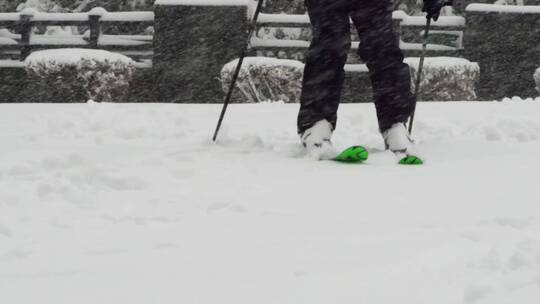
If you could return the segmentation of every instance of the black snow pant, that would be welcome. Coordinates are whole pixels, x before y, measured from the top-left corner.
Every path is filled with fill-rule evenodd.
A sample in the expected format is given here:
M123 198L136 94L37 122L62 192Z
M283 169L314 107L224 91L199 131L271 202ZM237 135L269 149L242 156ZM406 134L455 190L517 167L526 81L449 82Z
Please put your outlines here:
M320 120L327 119L335 128L337 120L337 112L344 80L344 67L351 44L349 16L358 30L360 42L358 53L369 69L377 115L381 133L397 122L406 122L412 113L414 106L414 98L411 92L411 78L408 65L403 62L403 55L393 29L391 0L305 0L313 30L313 38L308 52L304 74L300 113L298 119L298 132L302 133Z

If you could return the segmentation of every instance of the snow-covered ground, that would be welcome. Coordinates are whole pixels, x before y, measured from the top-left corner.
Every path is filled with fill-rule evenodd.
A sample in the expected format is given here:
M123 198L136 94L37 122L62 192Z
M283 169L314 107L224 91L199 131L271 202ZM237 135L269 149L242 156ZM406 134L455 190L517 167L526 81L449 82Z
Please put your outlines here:
M280 304L354 303L379 304L538 304L540 297L540 102L434 103L419 105L415 134L426 161L425 167L396 166L394 156L382 151L372 105L342 105L339 126L333 141L340 147L362 143L374 151L368 163L361 165L316 162L302 156L295 132L296 105L268 104L231 106L219 144L210 143L220 105L124 104L32 105L5 104L0 107L0 303L113 304L125 303Z

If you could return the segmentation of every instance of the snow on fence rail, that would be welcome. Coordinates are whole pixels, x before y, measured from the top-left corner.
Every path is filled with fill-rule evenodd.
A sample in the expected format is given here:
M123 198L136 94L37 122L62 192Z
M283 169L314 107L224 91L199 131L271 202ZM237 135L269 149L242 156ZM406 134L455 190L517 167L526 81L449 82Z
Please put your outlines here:
M474 3L476 4L471 4L465 9L469 12L477 12L500 13L504 13L525 14L540 14L540 6L536 5L500 5L486 4Z
M153 35L113 35L103 34L103 27L107 25L134 23L153 25L154 21L154 13L150 11L144 12L108 12L102 8L96 8L86 13L48 13L38 12L32 8L16 13L0 13L0 27L14 27L19 34L13 34L8 31L0 32L0 53L11 54L20 53L18 60L24 60L33 50L40 49L70 47L83 47L99 49L105 49L122 53L137 58L150 58L153 53ZM76 35L42 35L32 33L37 26L79 26L89 28L84 34Z
M85 22L89 21L90 16L100 16L102 21L107 22L143 22L154 23L154 12L150 11L115 12L109 12L102 8L95 8L90 11L85 13L49 13L39 12L33 9L26 9L21 12L11 13L0 13L0 25L5 25L5 22L20 21L21 16L32 16L32 22L52 22L56 25L62 22L67 22L76 21Z

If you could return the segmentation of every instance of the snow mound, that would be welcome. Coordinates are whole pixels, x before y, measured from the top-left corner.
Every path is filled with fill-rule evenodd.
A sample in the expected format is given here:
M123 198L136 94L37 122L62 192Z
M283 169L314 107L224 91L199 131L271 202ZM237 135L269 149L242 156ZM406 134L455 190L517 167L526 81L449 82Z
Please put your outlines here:
M443 57L426 57L424 63L424 68L433 68L456 69L462 69L475 70L480 71L479 65L468 60L463 58L453 57ZM409 57L405 59L405 63L417 69L419 62L419 58L415 57Z

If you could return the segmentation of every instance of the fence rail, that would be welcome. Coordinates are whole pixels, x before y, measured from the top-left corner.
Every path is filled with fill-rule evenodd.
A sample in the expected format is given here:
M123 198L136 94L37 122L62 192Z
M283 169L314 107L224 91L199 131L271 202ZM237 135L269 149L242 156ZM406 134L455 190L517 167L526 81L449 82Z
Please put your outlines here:
M273 39L259 38L258 33L265 28L279 28L306 29L310 28L309 16L305 15L265 14L261 14L258 21L256 35L251 38L251 47L258 54L264 54L266 55L274 53L276 57L280 57L279 53L284 53L283 57L294 57L294 53L305 51L309 46L309 41L305 40ZM454 46L442 44L429 43L427 47L429 56L440 55L459 55L463 50L463 46L462 42L465 25L465 18L457 16L441 16L437 22L432 22L432 33L435 35L449 35L455 37ZM393 15L394 27L396 31L401 49L410 55L416 55L421 49L421 43L417 40L421 35L425 25L426 19L422 16L410 16L402 11L394 11ZM358 49L359 43L358 38L355 38L355 30L351 20L351 27L353 34L352 50ZM406 41L407 37L404 37L404 32L413 33L417 41Z

